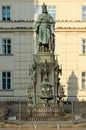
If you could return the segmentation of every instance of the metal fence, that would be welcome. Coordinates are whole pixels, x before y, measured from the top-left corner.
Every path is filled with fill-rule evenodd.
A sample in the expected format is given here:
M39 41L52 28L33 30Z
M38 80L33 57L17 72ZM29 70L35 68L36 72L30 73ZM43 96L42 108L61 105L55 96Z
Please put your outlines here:
M7 122L16 123L26 124L30 124L35 122L36 124L41 123L43 124L44 123L57 124L57 122L60 123L76 123L85 122L86 120L86 102L64 102L62 106L51 107L53 106L52 104L52 106L47 108L45 106L45 108L38 104L36 107L28 107L28 103L25 101L2 101L4 102L0 102L0 118L1 122L3 120Z

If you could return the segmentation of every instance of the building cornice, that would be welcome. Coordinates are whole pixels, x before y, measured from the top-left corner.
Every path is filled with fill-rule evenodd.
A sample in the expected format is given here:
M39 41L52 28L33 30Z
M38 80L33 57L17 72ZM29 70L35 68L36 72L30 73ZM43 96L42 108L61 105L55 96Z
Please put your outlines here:
M32 27L14 27L8 28L0 27L0 32L11 32L13 31L16 32L14 31L18 32L16 31L20 32L18 31L23 32L34 32L36 30ZM58 32L58 31L61 32L59 31L63 32L61 31L65 32L69 31L72 32L70 31L79 32L86 32L86 27L59 27L55 28L55 31Z
M54 30L57 32L86 32L86 27L58 27Z
M17 27L13 28L15 27L8 28L4 28L0 27L0 32L31 32L35 31L32 27L26 28L28 27Z
M30 23L35 22L37 21L35 20L31 19L33 20L16 20L4 21L0 20L0 22L8 23L9 22L32 22ZM86 24L86 21L78 20L55 20L55 22L85 22Z

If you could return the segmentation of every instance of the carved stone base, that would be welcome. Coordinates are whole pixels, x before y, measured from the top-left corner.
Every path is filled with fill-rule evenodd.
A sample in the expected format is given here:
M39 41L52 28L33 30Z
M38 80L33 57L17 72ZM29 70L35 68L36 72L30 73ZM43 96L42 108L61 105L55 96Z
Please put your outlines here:
M39 63L44 63L45 61L46 59L48 63L53 63L54 61L54 54L50 52L45 52L47 53L38 52L40 53L37 53L35 57L36 57L36 62Z

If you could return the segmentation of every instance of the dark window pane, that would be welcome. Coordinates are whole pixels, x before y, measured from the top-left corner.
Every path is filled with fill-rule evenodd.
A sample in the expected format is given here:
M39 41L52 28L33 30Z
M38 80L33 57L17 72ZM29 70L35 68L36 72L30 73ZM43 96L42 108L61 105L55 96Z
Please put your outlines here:
M6 89L6 84L3 84L2 87L2 89Z
M6 72L2 72L2 77L6 77Z
M8 54L11 54L11 50L8 50Z
M83 46L83 54L85 54L85 46Z
M11 86L8 82L7 87L8 90L9 88L10 90Z
M4 6L2 6L2 9L5 10L7 8Z
M12 53L11 52L11 47L12 46L8 45L8 54Z
M85 45L85 40L84 39L82 40Z
M85 72L82 72L82 77L85 77Z
M10 10L10 6L7 6L7 10Z
M9 43L11 43L11 40L9 39L6 41Z
M11 83L11 79L7 79L7 83L11 84L9 83Z
M2 83L5 84L6 84L6 79L2 79Z
M7 18L8 22L10 19L11 18Z
M9 72L7 72L7 77L11 77L11 73Z
M8 47L9 51L11 48L11 46L9 44Z
M2 18L3 21L6 21L6 18Z

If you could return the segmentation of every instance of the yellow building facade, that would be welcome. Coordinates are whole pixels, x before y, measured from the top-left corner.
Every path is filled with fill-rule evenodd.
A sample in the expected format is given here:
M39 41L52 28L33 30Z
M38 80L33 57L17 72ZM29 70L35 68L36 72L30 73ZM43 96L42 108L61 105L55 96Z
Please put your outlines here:
M15 100L26 99L26 91L29 85L29 75L28 77L29 69L29 65L31 65L33 60L33 54L35 54L35 32L34 28L35 22L37 16L40 12L40 6L45 2L48 7L49 12L54 18L56 23L55 26L55 54L58 59L59 64L63 65L62 66L62 71L61 82L63 86L64 84L65 93L66 97L64 97L64 100L74 101L81 100L79 101L86 100L86 64L85 60L86 56L86 0L32 0L0 0L0 44L0 79L0 100Z

